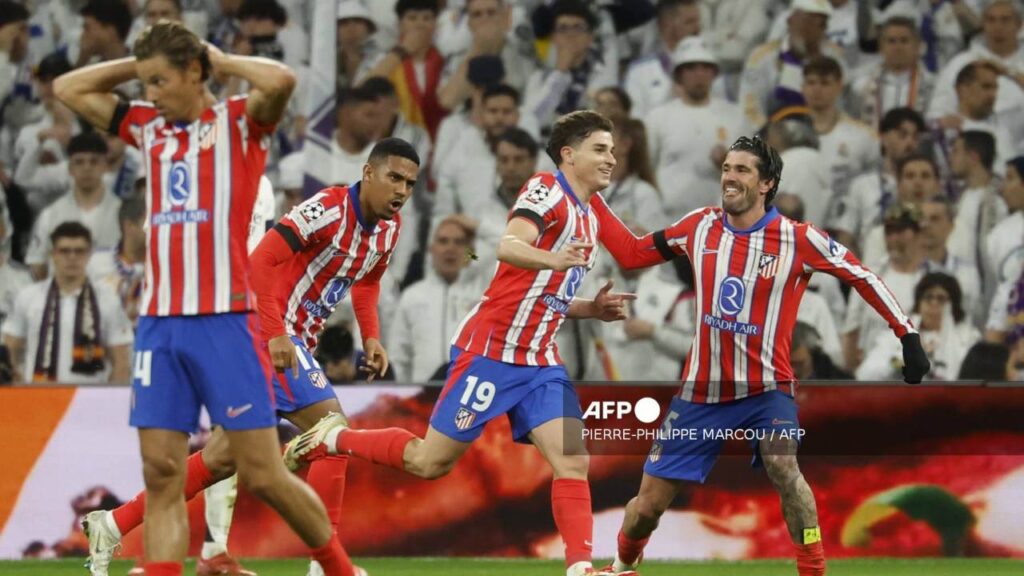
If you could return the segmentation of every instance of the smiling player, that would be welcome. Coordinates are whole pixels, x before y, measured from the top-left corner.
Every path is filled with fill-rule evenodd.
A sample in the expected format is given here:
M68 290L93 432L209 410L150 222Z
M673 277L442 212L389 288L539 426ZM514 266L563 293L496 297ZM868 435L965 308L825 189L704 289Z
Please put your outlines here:
M673 400L662 425L662 438L654 443L647 462L638 495L629 502L618 540L618 554L609 569L620 575L634 575L649 536L685 481L704 483L721 450L721 440L692 440L673 431L689 428L717 431L740 429L777 432L767 442L753 444L755 466L762 463L781 500L784 518L796 550L799 576L821 576L826 570L814 496L797 465L797 443L789 432L799 427L794 397L796 383L789 357L791 336L801 298L813 271L828 272L851 285L887 322L903 343L905 381L918 384L930 368L918 335L887 287L846 249L813 226L788 220L771 206L782 172L782 162L775 150L759 139L739 138L728 152L721 169L721 208L696 209L667 229L637 239L610 211L600 197L591 204L601 224L600 239L621 265L632 268L654 265L686 254L694 264L696 310L701 320L682 373L683 388Z

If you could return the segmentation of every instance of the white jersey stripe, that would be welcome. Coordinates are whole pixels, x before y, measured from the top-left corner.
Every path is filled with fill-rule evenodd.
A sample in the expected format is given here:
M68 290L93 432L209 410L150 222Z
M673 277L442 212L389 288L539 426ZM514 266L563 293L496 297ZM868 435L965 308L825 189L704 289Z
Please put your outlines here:
M684 377L684 381L680 395L682 399L689 401L693 398L696 382L696 376L701 368L701 351L706 344L703 337L703 332L700 327L703 311L698 308L696 312L698 316L698 325L695 331L695 337L690 349L688 370ZM703 266L699 265L701 256L696 252L691 256L695 277L694 283L695 287L695 303L703 302ZM713 223L714 218L704 218L695 226L693 246L705 246Z
M199 303L199 294L198 223L194 222L182 223L182 244L180 248L182 252L183 275L182 282L183 291L182 314L192 315L198 313ZM188 135L188 147L183 161L188 165L190 178L188 184L190 193L185 206L186 210L192 211L197 210L200 206L201 193L199 185L198 141L197 132L190 127Z
M171 226L167 225L157 226L158 256L158 263L161 279L158 289L157 302L157 313L161 316L168 315L171 307L171 282L167 281L168 276L178 273L170 268L170 244ZM161 180L160 191L161 205L160 212L168 211L171 205L169 192L171 159L177 151L178 141L174 135L169 135L164 138L164 147L160 155Z
M749 337L745 334L735 333L733 339L734 348L733 365L733 379L736 395L745 394L748 388L749 375L747 368L747 341ZM764 244L765 234L763 229L749 235L748 251L744 271L744 278L753 278L756 286L758 275L759 256L764 250ZM742 309L736 320L749 325L754 305L754 289L746 291Z
M147 217L144 225L147 238L147 243L152 242L155 236L151 216L154 212L153 205L153 179L160 176L152 174L151 158L145 158L143 162L145 169L146 192L145 196ZM140 299L139 310L144 312L150 309L153 296L152 288L154 281L153 271L155 264L149 244L147 247L146 254L144 287ZM150 150L153 137L154 124L150 123L142 128L142 150Z
M225 311L230 310L231 284L230 231L231 191L232 158L231 127L226 103L222 102L213 107L216 113L216 131L224 137L219 137L215 145L216 155L216 174L214 206L214 215L217 219L214 230L215 309Z

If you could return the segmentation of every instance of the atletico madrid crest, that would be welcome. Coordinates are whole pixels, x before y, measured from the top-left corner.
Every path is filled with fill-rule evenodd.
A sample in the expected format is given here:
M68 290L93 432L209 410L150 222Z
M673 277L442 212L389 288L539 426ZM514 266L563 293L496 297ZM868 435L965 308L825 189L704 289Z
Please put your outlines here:
M475 413L463 407L460 407L455 417L454 423L457 429L461 430L465 430L471 427L474 422L476 417Z
M215 123L205 123L200 126L198 138L200 142L200 146L202 150L208 150L216 143L217 135L217 128Z
M776 274L778 269L778 258L776 255L768 254L761 254L759 260L758 269L760 277L767 279L773 278Z
M314 371L309 373L309 377L312 384L317 388L321 389L325 389L328 383L325 374L321 371Z

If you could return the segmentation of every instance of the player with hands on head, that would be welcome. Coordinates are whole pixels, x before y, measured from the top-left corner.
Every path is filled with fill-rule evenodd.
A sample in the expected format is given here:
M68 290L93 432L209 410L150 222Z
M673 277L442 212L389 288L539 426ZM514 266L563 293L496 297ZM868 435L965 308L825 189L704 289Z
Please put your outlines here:
M753 443L755 466L763 465L782 502L783 516L795 547L799 576L819 576L825 573L825 559L814 496L797 465L797 409L794 398L797 383L790 362L790 340L802 294L813 272L826 272L851 285L886 321L903 343L905 381L918 384L930 367L916 331L888 288L847 249L816 227L786 219L771 205L782 174L782 161L776 151L760 139L741 137L728 150L721 169L721 206L694 210L668 228L637 238L607 207L600 195L590 203L600 222L600 239L623 268L649 267L684 255L693 262L699 325L682 372L682 388L666 412L661 434L652 447L637 496L628 503L618 542L618 554L608 570L620 575L635 575L645 544L685 481L703 483L717 459L723 441L701 437L695 441L673 430L699 427L705 431L748 429L771 434L771 439Z
M288 68L273 60L227 55L203 42L180 23L161 21L144 30L133 45L133 56L78 69L54 80L54 91L60 100L85 120L141 149L146 163L147 241L146 270L135 349L131 422L139 431L146 492L124 509L136 526L145 517L145 573L157 576L179 576L189 543L185 499L213 483L216 470L237 469L241 483L276 510L305 543L328 576L348 576L353 573L333 530L324 506L309 487L290 474L280 461L270 378L270 358L260 338L246 239L272 135L294 88L297 78ZM88 516L84 528L90 539L90 570L104 576L120 535L106 516ZM206 406L212 422L223 429L225 463L198 454L188 458L188 434L197 429L201 407ZM249 93L218 102L205 84L213 74L237 76L249 84ZM121 102L113 92L120 83L140 79L147 101Z

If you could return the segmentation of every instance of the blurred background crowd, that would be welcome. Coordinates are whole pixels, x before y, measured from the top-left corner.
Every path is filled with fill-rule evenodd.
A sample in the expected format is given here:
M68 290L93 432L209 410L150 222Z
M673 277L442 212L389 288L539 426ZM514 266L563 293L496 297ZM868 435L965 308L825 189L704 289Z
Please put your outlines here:
M420 382L443 377L451 335L488 285L509 207L533 172L554 169L544 150L549 127L560 114L593 107L614 120L617 166L605 199L637 234L661 229L695 208L719 204L719 165L736 137L759 132L780 152L785 164L776 206L783 215L818 226L849 246L886 282L919 329L934 367L929 379L1024 379L1024 2L1013 0L447 0L0 0L0 382L125 383L131 378L130 352L145 253L141 155L113 136L92 131L53 96L52 79L79 66L128 56L137 33L159 19L178 20L225 52L274 58L295 69L300 83L274 139L267 169L279 219L319 186L355 183L375 141L393 135L412 142L425 162L413 201L404 208L402 237L382 289L380 313L394 380ZM675 380L695 329L692 271L685 258L647 271L623 271L605 254L580 295L592 294L605 277L638 296L625 323L567 322L560 333L560 352L573 378L599 380ZM899 375L901 347L881 318L831 276L816 274L808 285L792 340L792 360L798 379L886 380ZM358 379L360 337L349 306L341 306L321 340L316 358L337 385ZM211 89L221 98L247 91L236 78L212 78ZM145 98L138 82L118 88L124 99Z

